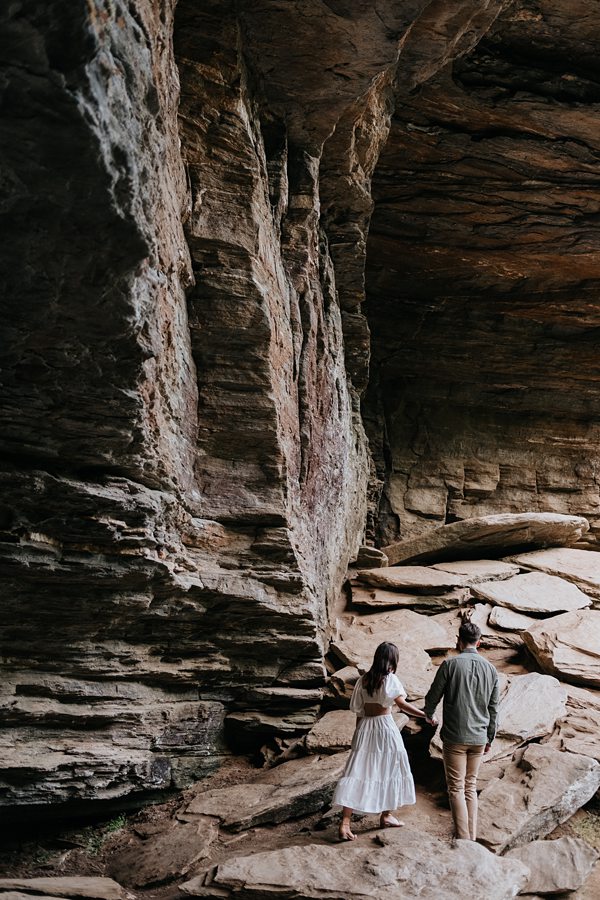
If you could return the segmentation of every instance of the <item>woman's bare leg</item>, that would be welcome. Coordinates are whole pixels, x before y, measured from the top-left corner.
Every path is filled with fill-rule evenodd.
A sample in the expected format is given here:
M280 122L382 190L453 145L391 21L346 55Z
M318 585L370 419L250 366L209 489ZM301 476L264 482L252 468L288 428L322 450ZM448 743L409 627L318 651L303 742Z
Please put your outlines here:
M339 839L345 841L351 841L355 840L356 836L351 830L351 826L350 823L353 810L347 807L343 807L342 812L342 820L339 827Z

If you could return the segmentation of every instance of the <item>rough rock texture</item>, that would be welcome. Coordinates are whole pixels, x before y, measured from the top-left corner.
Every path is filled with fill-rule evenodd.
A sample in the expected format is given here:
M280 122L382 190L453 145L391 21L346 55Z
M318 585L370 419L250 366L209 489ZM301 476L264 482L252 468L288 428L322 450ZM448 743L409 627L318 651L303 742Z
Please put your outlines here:
M594 541L600 506L594 450L597 445L595 158L593 63L597 48L587 14L562 15L557 0L542 0L538 14L505 0L338 2L89 0L18 0L0 10L0 207L5 304L0 325L0 569L4 594L0 711L12 734L0 746L0 804L12 806L120 799L185 785L218 765L229 739L260 742L272 730L307 731L317 714L311 691L325 683L324 653L346 564L376 532L385 544L469 515L532 510L589 515ZM532 63L522 64L521 42L533 48Z
M553 617L531 627L522 633L525 644L543 670L560 678L565 681L600 688L600 610L581 610Z
M224 827L236 831L262 824L279 822L315 811L329 802L347 759L347 752L323 756L312 756L284 763L259 775L252 781L242 785L204 790L201 785L194 788L190 801L177 816L182 822L192 822L207 816L217 817Z
M192 823L182 824L170 823L170 828L162 830L160 825L155 826L157 830L156 834L149 833L144 840L137 840L111 858L109 865L109 873L117 882L134 887L143 887L161 884L185 875L197 864L210 855L210 845L218 834L217 819L212 817L203 817Z
M519 573L519 567L515 564L499 560L468 560L450 561L433 564L432 568L460 575L468 576L472 585L481 582L503 580Z
M0 895L13 891L21 892L18 896L34 894L36 898L49 897L68 898L74 900L81 898L88 900L132 900L133 896L113 880L109 878L99 877L65 876L63 877L41 877L25 879L16 879L0 878Z
M414 828L407 827L399 831L391 830L378 835L376 847L370 848L309 846L288 848L238 858L219 865L216 871L194 879L181 886L185 893L194 897L220 897L251 896L293 898L297 900L318 900L322 898L352 900L378 900L387 897L391 900L452 900L461 895L492 900L506 900L517 896L526 881L528 870L520 861L495 857L475 842L460 841L455 848Z
M576 890L582 886L599 856L598 852L584 841L570 837L565 837L555 840L535 841L525 846L515 848L507 852L504 858L519 860L529 869L530 873L523 892L530 894L556 894Z
M493 515L473 518L436 527L419 536L397 542L383 548L391 566L401 563L434 562L439 560L479 559L484 553L506 555L509 547L544 546L562 545L576 542L588 529L588 521L581 517L538 513L517 513Z
M547 615L587 608L591 605L591 599L574 585L567 582L561 578L537 572L532 572L518 575L502 582L495 583L489 582L473 587L473 594L480 599L523 613Z
M478 840L495 852L499 853L548 834L559 824L567 819L593 796L600 785L600 764L587 757L559 751L549 747L533 744L524 749L518 759L505 768L503 776L490 782L480 794L478 830Z
M459 587L463 587L469 584L469 579L465 576L441 572L431 567L419 566L398 567L386 568L382 571L357 571L356 578L358 582L372 586L401 591L428 594L437 594Z
M389 590L373 587L368 587L357 582L351 582L351 589L352 607L372 609L407 608L426 614L435 614L450 609L454 609L464 604L470 598L470 591L466 589L457 589L449 590L439 594L416 594L395 589Z
M565 716L558 721L555 731L548 741L550 745L570 752L588 756L600 762L600 741L597 737L600 733L600 693L570 685L568 689L568 695Z
M537 620L530 616L524 615L502 606L494 606L489 615L488 621L489 625L499 628L503 630L520 632L536 624Z

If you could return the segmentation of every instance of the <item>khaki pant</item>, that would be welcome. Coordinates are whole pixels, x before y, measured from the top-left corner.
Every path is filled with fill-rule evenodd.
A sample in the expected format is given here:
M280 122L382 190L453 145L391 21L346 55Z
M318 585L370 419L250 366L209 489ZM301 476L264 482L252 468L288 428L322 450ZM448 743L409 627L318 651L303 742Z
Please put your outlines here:
M449 797L455 828L456 838L476 840L477 832L477 813L478 805L476 787L477 776L484 752L484 745L453 744L443 743L443 758Z

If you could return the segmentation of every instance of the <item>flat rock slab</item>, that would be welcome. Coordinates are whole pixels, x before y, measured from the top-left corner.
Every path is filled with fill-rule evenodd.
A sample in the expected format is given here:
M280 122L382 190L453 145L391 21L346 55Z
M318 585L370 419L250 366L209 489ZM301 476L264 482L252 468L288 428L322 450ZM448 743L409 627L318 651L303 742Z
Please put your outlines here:
M398 542L382 548L388 557L390 565L411 561L428 562L469 559L480 559L485 556L505 556L512 552L551 546L563 546L575 543L589 528L589 522L583 517L543 513L522 513L493 515L469 519L441 526L416 538Z
M561 577L577 585L582 591L600 601L600 552L565 547L539 551L519 555L514 558L514 562L523 568L537 570Z
M63 877L39 877L27 879L11 878L0 878L0 892L16 891L31 895L64 898L90 898L90 900L133 900L133 895L127 891L111 878L101 877L68 876Z
M485 898L489 900L503 900L516 897L526 881L529 871L520 861L495 857L475 842L459 841L455 847L414 828L381 831L371 846L348 844L337 846L312 845L287 848L229 860L219 865L215 871L181 885L181 891L196 897L278 897L299 900L411 900L454 900L458 897Z
M521 632L537 624L539 620L502 606L494 606L489 615L488 620L488 624L492 627L507 631Z
M565 681L600 688L600 610L591 610L587 609L564 614L543 621L522 633L525 644L544 671Z
M546 745L532 744L515 754L515 760L505 767L503 777L490 782L480 794L479 807L478 840L498 854L546 835L592 798L600 785L600 764L588 757L559 751Z
M345 666L332 673L327 682L327 695L329 702L342 709L348 709L350 701L356 681L360 675L357 668L353 666Z
M564 837L556 840L536 841L508 851L504 858L517 859L526 865L531 870L523 892L542 894L554 894L577 890L583 885L599 856L598 852L582 840L570 837Z
M374 610L381 609L408 608L426 614L432 614L458 608L466 603L471 595L468 588L458 588L447 591L442 594L418 594L395 591L372 587L354 582L351 586L351 595L352 605L359 608L365 608Z
M218 834L218 823L216 818L201 817L198 821L186 825L171 821L165 826L165 830L143 841L139 841L112 857L109 862L109 874L124 884L135 887L142 887L161 884L187 874L194 865L210 855L210 846Z
M459 587L466 587L469 579L465 576L443 572L432 567L416 566L403 566L394 568L359 570L356 574L356 580L360 583L395 591L404 591L413 593L436 594Z
M306 737L306 749L311 753L334 753L349 749L353 738L356 724L356 715L349 710L334 710L325 714L315 725ZM397 711L393 713L394 720L400 730L404 727L409 717Z
M527 572L500 582L487 582L473 587L472 592L477 598L523 613L546 614L555 614L590 607L592 600L576 586L558 577L540 572Z
M501 560L492 560L482 559L480 560L464 560L435 563L431 568L467 577L470 585L493 580L503 580L519 574L519 565Z
M216 817L224 827L237 831L263 824L274 824L314 812L330 801L334 788L342 773L348 754L338 753L333 755L304 757L284 763L257 776L253 781L229 787L194 792L191 800L176 816L182 822L192 822L202 816Z

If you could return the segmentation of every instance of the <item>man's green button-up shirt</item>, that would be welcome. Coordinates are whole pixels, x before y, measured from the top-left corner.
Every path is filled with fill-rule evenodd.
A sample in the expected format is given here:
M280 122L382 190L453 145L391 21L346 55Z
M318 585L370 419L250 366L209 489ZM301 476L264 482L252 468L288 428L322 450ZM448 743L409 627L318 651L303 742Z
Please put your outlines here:
M497 728L497 713L499 694L498 675L494 666L472 647L465 650L455 657L445 660L439 667L432 685L425 698L425 712L428 717L432 717L443 696L443 721L440 735L443 742L455 744L483 745L493 741Z

